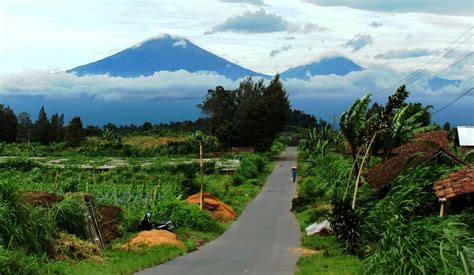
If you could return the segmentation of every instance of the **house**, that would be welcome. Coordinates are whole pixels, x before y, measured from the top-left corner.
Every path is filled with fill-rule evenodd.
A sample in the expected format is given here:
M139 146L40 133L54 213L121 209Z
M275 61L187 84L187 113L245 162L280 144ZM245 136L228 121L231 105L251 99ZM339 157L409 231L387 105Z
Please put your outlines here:
M415 165L432 160L456 164L465 164L464 161L448 150L448 141L447 132L443 131L436 131L434 132L429 132L418 135L412 140L402 146L395 148L392 152L394 156L368 170L366 174L366 179L371 188L378 191L390 185L394 179L406 169Z
M457 129L458 136L459 138L459 142L462 152L465 153L471 149L474 149L474 126L458 126Z
M474 164L469 166L461 169L456 172L450 174L445 178L438 181L433 184L433 189L434 187L436 197L438 198L441 204L440 212L440 216L444 216L445 210L445 206L447 202L452 202L454 208L464 208L468 206L473 204L474 200L473 193L474 195Z

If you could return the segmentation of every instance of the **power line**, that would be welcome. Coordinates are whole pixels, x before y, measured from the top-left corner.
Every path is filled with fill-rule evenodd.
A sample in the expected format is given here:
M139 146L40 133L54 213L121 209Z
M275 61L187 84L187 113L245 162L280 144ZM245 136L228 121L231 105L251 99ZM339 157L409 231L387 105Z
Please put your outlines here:
M382 93L393 87L418 75L428 66L432 63L444 52L448 50L455 44L463 37L473 29L474 29L474 27L471 27L466 31L453 42L445 48L437 53L434 57L425 64L422 68L418 69L411 73L406 76L400 80L385 88L373 93L373 95L377 95ZM455 48L443 55L443 57L447 56L461 45L465 43L466 41L472 37L472 35L463 41Z
M456 102L457 101L466 95L473 90L474 90L474 87L471 87L471 88L467 90L462 94L455 99L444 106L433 112L432 115L433 115L440 112Z

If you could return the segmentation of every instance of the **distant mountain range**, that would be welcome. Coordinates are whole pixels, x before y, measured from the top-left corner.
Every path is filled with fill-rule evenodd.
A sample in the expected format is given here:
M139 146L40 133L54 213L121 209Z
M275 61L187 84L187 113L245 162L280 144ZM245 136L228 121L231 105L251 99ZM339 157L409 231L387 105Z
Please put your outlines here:
M247 76L271 78L272 76L256 72L238 65L197 46L187 39L166 34L143 42L100 60L67 70L80 76L87 75L107 74L113 76L129 77L148 76L160 71L173 71L184 70L192 73L202 71L213 72L232 80L236 80ZM307 80L313 76L322 75L332 75L343 76L353 72L361 71L365 69L348 58L340 56L325 57L318 61L288 69L280 74L283 80L294 79ZM460 81L435 77L426 84L435 92L446 86L453 85L458 86Z

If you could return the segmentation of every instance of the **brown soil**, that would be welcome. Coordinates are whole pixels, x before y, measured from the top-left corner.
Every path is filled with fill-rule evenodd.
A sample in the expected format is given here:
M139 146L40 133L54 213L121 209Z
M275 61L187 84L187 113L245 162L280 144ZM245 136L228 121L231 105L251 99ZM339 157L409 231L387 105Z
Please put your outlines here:
M226 221L230 220L235 219L235 214L234 210L223 202L218 199L210 193L203 193L203 197L204 203L203 208L209 212L213 218L220 220ZM187 198L186 202L200 205L200 192Z
M154 230L140 232L133 238L121 246L123 250L124 249L129 250L133 250L141 247L142 246L147 246L149 247L162 245L166 244L175 245L181 248L185 246L183 244L179 239L178 241L177 235L171 232L164 230L160 230L152 229Z
M50 253L53 259L57 260L76 261L88 259L101 262L104 260L100 256L100 250L96 245L78 238L73 235L65 233L60 233L59 238L54 241L50 249Z
M22 198L28 203L34 206L37 206L50 207L54 204L58 202L63 200L63 197L56 195L52 193L44 192L25 192L21 193Z
M105 242L108 242L115 238L120 237L120 233L118 227L118 220L122 214L122 209L116 206L110 205L101 205L97 207L97 211L100 216L100 228L101 234Z

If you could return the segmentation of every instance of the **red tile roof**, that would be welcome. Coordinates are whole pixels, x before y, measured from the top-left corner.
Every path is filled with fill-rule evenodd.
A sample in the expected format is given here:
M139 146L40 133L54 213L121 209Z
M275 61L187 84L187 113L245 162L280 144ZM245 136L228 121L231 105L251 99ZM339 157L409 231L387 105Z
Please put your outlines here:
M397 154L389 159L375 166L367 172L366 177L368 183L374 190L379 190L385 187L391 183L404 169L428 160L439 154L442 154L460 163L464 163L462 160L438 144L428 140L416 139L397 148L396 147Z
M445 178L435 182L433 186L435 190L435 193L438 198L444 197L448 199L455 197L459 195L470 193L474 193L474 165L471 165L455 172L450 174Z
M436 144L437 145L445 150L448 150L449 141L448 138L448 133L445 131L433 131L429 132L424 132L416 134L414 138L411 142L405 144L392 150L392 153L397 154L404 152L408 152L411 151L411 144L413 141L422 140L429 141Z

